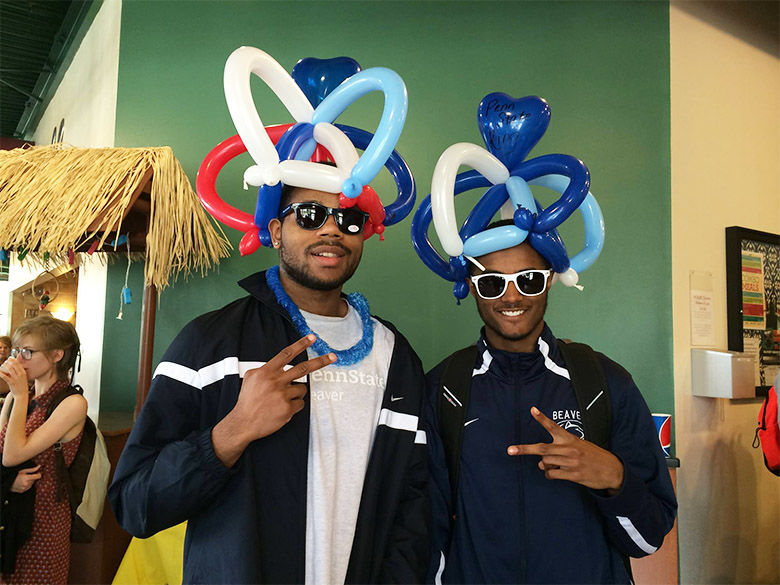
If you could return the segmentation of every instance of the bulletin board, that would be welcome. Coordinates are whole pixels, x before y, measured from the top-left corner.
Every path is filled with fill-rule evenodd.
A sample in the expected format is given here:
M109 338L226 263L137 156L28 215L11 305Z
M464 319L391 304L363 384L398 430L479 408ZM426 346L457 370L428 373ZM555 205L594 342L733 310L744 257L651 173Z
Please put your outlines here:
M727 308L728 316L728 350L753 353L757 356L756 369L756 395L765 395L780 370L780 254L780 235L735 226L726 228Z

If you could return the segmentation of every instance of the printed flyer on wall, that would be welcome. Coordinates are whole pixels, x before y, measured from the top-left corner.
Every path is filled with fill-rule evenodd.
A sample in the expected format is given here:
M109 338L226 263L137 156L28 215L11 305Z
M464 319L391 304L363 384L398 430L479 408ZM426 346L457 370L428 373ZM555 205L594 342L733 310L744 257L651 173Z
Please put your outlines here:
M750 252L742 251L742 296L743 318L743 329L765 330L764 295L764 255L759 252Z

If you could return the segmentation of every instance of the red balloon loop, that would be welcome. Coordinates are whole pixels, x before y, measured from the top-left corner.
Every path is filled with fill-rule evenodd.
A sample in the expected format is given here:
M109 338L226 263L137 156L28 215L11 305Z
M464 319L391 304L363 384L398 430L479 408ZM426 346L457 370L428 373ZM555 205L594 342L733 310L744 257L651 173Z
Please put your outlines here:
M208 212L216 219L228 225L245 233L242 243L241 255L249 254L256 250L259 245L258 230L254 223L254 216L238 209L226 203L218 194L216 190L216 180L223 167L231 160L247 150L239 135L234 135L220 143L210 151L201 164L196 178L196 190L201 201ZM273 143L277 143L280 138L293 124L268 126L266 130ZM251 242L253 234L257 244Z

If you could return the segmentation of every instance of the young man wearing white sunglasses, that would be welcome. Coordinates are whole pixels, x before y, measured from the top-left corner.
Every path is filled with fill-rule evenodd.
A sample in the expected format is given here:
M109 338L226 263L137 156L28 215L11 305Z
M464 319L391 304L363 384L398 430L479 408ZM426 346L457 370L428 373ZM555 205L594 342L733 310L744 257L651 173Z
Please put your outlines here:
M650 412L627 371L605 356L589 352L600 364L609 391L597 387L581 409L560 344L544 321L552 273L548 262L526 242L471 259L469 287L485 326L475 348L454 354L428 373L429 391L427 434L432 467L433 551L428 579L436 583L629 583L627 556L644 556L657 550L675 520L676 500ZM592 442L584 410L603 408L608 400L607 421L599 423L605 430L604 448ZM450 368L460 369L461 383Z

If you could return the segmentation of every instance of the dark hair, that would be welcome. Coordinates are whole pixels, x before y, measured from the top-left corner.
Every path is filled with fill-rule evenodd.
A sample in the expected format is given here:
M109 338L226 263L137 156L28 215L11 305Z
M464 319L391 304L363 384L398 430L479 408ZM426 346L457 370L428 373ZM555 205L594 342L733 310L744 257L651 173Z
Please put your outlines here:
M289 204L293 194L295 190L303 188L293 185L283 184L281 192L280 199L279 207L277 212L277 216L281 214L282 210L286 208ZM336 164L330 161L323 161L316 164L322 164L327 166L336 167Z
M11 337L7 336L0 336L0 344L4 344L8 346L8 347L12 347L12 341Z
M31 335L36 337L43 346L43 350L50 351L59 349L63 350L63 357L56 365L58 379L67 379L70 369L74 367L80 347L80 342L75 328L71 323L54 318L50 315L44 314L23 322L16 330L13 335L14 346L21 337Z
M492 222L486 227L484 231L486 231L493 228L506 226L509 225L514 225L514 221L511 219L500 219ZM470 275L474 275L478 268L472 262L468 262L468 269ZM550 264L548 260L544 256L534 249L534 251L538 254L545 264L548 269L550 268ZM522 243L526 243L533 248L527 239Z
M508 225L514 225L513 219L502 219L491 222L484 230L488 230L496 227L500 227Z

